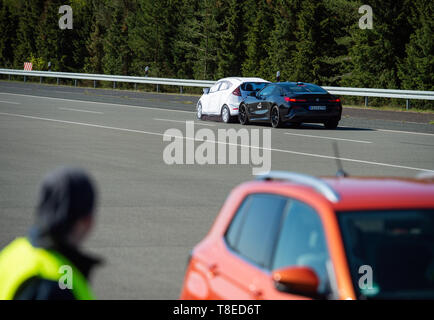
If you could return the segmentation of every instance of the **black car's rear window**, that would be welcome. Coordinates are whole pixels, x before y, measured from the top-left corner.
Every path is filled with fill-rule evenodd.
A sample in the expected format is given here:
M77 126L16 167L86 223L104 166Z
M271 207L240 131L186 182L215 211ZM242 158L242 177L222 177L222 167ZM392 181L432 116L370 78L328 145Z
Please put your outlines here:
M297 84L293 83L295 84L285 84L280 86L287 92L292 93L327 93L327 91L316 85L310 84Z

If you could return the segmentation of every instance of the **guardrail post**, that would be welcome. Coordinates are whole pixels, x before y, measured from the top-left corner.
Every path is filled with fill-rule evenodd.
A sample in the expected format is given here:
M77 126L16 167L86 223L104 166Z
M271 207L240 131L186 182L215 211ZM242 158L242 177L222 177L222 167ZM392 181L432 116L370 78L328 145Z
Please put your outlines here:
M183 94L183 87L181 85L180 90L180 94Z
M26 76L24 76L24 82L26 82Z
M42 77L40 77L40 84L42 84Z
M157 84L156 87L156 91L159 92L159 84Z
M406 110L408 111L410 107L410 100L408 99L406 99Z
M134 83L134 90L137 91L137 83Z
M365 99L365 107L368 107L369 99L370 98L366 96Z
M75 80L75 87L77 87L77 80L75 78L74 82Z
M8 78L9 82L11 79L11 75L9 73Z
M94 88L96 88L96 80L94 80Z
M57 85L61 84L60 83L60 79L58 77L57 79Z

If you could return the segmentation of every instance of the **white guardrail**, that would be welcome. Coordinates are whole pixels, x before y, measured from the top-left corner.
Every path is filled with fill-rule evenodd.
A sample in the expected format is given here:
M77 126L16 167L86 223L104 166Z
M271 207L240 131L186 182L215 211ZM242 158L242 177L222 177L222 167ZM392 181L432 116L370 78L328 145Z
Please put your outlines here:
M115 88L117 82L122 82L140 84L152 84L157 85L157 91L159 85L180 86L182 91L182 87L211 87L216 81L191 80L183 79L160 78L125 76L119 76L95 74L72 73L40 71L30 71L7 69L0 69L0 74L12 76L24 76L24 81L26 81L26 77L40 77L42 83L42 78L57 78L58 84L60 79L68 79L75 80L75 85L77 85L77 80L93 80L96 88L96 81L104 81L113 82ZM367 105L369 97L393 98L398 99L406 99L408 108L410 99L423 100L434 100L434 91L395 90L387 89L354 88L340 87L330 87L324 86L323 88L335 95L344 95L365 97L365 105Z

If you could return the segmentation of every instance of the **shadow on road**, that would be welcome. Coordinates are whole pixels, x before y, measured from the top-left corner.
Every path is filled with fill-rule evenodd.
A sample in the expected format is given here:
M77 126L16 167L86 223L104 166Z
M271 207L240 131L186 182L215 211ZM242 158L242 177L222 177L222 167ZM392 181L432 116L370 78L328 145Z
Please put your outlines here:
M375 131L375 129L366 128L352 127L339 127L339 126L335 129L327 129L321 124L306 124L304 123L297 127L288 123L279 128L275 128L274 130L290 129L297 130L311 130L344 131ZM253 122L255 123L249 123L245 128L252 127L271 127L271 124L267 123ZM202 118L203 121L222 122L220 116L209 116L207 115ZM238 124L235 120L232 124Z

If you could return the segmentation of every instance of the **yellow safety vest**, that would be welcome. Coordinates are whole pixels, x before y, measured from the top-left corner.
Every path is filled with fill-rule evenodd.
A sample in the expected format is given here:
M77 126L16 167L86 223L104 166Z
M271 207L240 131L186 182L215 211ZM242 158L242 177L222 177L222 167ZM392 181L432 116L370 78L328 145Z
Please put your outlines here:
M60 254L51 250L33 247L31 243L25 238L18 238L11 243L0 252L0 300L13 300L16 293L23 283L31 278L35 277L58 282L64 274L60 271L62 266L67 266L71 267L72 273L72 293L77 300L93 300L94 296L84 276L70 261Z

